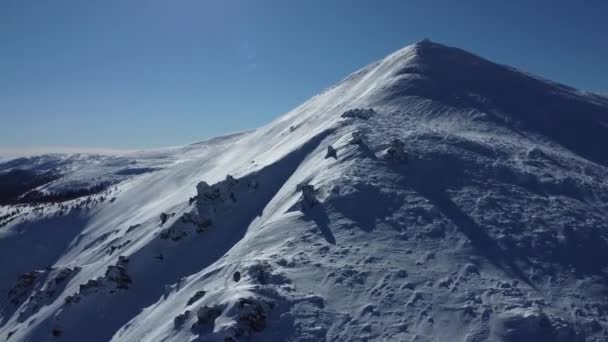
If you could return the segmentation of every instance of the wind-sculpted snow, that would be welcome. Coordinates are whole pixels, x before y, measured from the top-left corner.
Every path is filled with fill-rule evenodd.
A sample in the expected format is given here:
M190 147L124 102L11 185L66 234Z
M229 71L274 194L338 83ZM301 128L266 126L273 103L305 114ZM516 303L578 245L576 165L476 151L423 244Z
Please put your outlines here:
M59 170L62 176L36 189L66 189L110 179L107 188L78 197L41 203L16 204L0 207L0 290L0 338L10 341L480 341L603 341L608 339L608 251L608 172L606 161L608 105L599 96L574 90L488 61L456 49L425 41L401 50L365 68L262 128L181 147L109 157L66 157L50 156L2 163L3 170Z

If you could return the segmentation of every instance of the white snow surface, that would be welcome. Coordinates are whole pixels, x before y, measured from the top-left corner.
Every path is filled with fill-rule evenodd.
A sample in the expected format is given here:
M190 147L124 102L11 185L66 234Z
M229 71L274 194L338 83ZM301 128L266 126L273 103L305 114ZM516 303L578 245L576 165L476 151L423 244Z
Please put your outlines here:
M359 71L262 128L181 147L114 156L56 155L22 160L18 168L34 168L45 162L57 162L65 176L44 186L42 190L56 191L107 181L113 185L107 200L83 206L82 199L36 207L3 206L0 216L20 208L15 218L0 226L0 340L15 341L603 341L608 340L608 150L608 104L605 99L489 62L461 50L425 41L404 48ZM363 109L366 115L341 117L351 109ZM197 184L204 180L210 187L197 197ZM335 149L337 157L325 158L329 145Z

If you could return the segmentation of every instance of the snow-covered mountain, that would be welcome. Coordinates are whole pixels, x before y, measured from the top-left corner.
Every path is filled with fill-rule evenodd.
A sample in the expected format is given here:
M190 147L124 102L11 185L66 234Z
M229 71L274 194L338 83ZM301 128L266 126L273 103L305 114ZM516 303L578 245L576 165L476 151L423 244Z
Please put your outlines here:
M0 165L0 186L16 185L0 210L0 339L11 341L502 341L603 341L608 340L608 100L493 63L459 49L425 41L404 48L361 70L262 128L181 147L116 156L58 155L13 160Z

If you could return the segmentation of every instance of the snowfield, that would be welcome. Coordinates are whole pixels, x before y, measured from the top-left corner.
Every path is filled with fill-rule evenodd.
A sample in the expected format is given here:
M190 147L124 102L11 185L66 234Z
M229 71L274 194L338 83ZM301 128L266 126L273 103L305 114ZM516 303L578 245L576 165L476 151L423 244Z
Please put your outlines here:
M0 208L0 340L17 341L479 341L532 342L607 341L608 333L608 99L561 85L491 62L458 49L424 41L402 49L352 75L264 127L186 146L112 156L78 155L51 155L6 161L0 165L0 178L18 170L28 171L23 192Z

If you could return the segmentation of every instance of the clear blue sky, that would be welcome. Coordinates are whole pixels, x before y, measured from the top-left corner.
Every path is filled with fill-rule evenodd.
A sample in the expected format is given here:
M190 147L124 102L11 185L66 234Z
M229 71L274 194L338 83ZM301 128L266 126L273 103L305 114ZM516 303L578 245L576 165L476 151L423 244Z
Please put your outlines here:
M608 1L604 0L504 0L441 0L360 0L193 0L189 1L137 0L0 0L0 148L16 149L43 146L146 148L188 143L221 134L261 126L357 69L397 49L426 37L444 44L463 48L495 61L521 68L544 77L588 90L608 91Z

